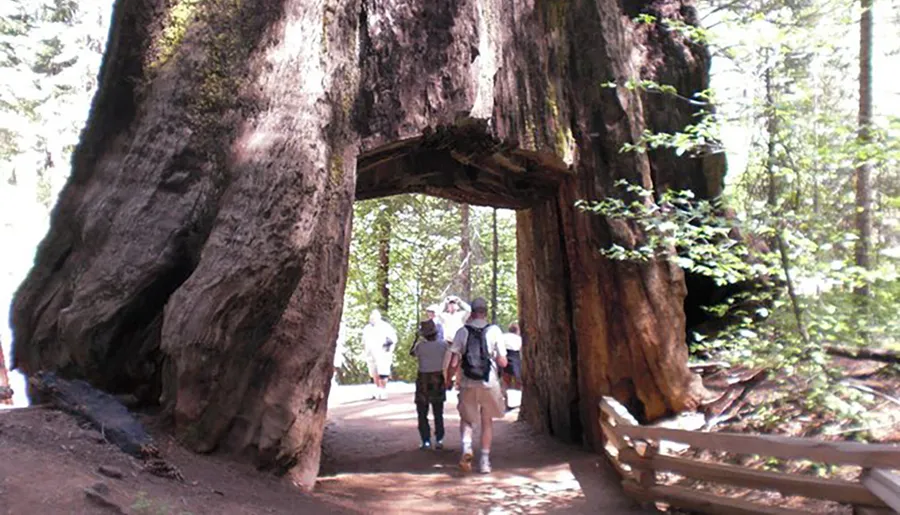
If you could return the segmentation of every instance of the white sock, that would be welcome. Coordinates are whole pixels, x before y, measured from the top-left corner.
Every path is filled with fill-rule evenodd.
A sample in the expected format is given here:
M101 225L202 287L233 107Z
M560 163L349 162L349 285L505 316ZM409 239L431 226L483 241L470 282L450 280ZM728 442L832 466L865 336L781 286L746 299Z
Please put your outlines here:
M490 455L490 449L482 449L481 451L481 455L482 459L489 459Z

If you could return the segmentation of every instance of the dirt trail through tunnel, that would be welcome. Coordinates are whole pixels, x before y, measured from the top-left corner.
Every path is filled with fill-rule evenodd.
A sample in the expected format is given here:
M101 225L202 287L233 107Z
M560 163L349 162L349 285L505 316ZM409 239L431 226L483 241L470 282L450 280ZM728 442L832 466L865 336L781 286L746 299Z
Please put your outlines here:
M323 444L322 472L316 486L317 495L347 507L369 513L502 513L647 514L625 497L614 473L597 455L578 448L561 444L534 432L526 424L516 421L518 409L507 413L504 419L495 422L495 437L492 453L493 474L460 475L456 466L459 455L458 418L455 393L450 395L445 405L446 447L443 451L422 451L418 449L417 421L411 385L393 384L389 401L359 400L365 396L365 387L339 387L333 393Z

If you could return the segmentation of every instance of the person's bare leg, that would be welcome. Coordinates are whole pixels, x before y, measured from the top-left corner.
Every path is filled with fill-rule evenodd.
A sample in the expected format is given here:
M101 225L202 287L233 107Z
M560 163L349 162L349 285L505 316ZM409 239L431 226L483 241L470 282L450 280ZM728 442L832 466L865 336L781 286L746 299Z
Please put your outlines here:
M487 451L488 454L491 448L493 432L493 420L487 410L482 410L481 417L481 446L482 452Z
M508 391L511 385L511 380L508 374L504 373L502 376L501 389L502 396L504 403L505 410L509 410L510 408L508 397Z
M464 419L462 410L461 409L460 416L461 458L459 464L461 471L466 472L470 472L472 467L472 463L474 455L472 450L473 432L473 426ZM464 402L461 397L463 396L463 392L461 389L459 393L460 397L459 402Z
M490 452L492 442L493 430L493 419L488 411L489 410L482 409L481 414L481 440L480 473L491 473Z

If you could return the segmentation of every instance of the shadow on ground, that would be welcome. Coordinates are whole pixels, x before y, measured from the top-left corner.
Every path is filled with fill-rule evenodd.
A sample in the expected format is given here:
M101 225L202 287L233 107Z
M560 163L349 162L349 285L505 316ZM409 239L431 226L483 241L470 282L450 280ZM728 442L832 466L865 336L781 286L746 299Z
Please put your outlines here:
M526 424L515 421L519 411L513 410L495 424L495 440L492 452L493 472L489 475L459 473L457 465L459 456L458 417L454 395L445 406L446 450L419 451L415 409L410 392L394 393L386 402L354 400L332 406L324 438L322 469L316 492L319 497L366 512L407 513L443 513L453 511L468 513L554 513L631 514L646 513L624 496L615 474L600 457L577 447L564 445L531 430Z

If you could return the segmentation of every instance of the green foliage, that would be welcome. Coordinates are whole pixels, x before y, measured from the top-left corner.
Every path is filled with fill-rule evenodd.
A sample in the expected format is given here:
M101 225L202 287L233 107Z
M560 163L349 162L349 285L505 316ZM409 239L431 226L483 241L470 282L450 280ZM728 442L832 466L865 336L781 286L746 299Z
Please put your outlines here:
M707 29L698 29L681 21L640 14L634 23L676 32L691 42L709 44L715 59L712 84L720 101L713 116L710 91L687 92L647 79L627 78L603 86L666 96L698 107L695 122L675 133L644 132L638 139L622 147L623 153L667 149L686 160L721 150L722 134L731 135L730 162L726 194L720 199L697 199L689 192L666 192L660 195L623 182L609 198L578 204L583 209L637 228L642 238L629 249L620 242L600 251L609 259L627 260L668 259L692 274L707 276L721 286L763 284L766 288L748 288L707 309L713 317L727 317L733 325L725 331L692 334L689 342L693 353L753 366L765 366L790 379L790 398L760 408L755 415L759 430L773 430L797 407L811 414L810 427L831 416L845 421L863 419L867 396L844 387L840 371L835 369L823 346L833 344L900 348L900 328L896 314L900 296L900 237L896 228L900 227L900 115L891 102L876 102L872 144L861 145L857 137L858 43L856 3L825 0L759 2L704 0L698 7ZM870 271L854 266L855 225L854 169L864 161L873 165L875 235L873 239L875 263ZM873 295L862 304L856 290L866 283ZM884 35L897 32L889 23L879 18ZM876 57L881 43L894 44L876 35ZM882 89L897 92L896 84L882 85Z
M643 261L662 257L668 259L687 271L710 277L720 286L742 282L770 274L772 265L750 260L751 254L744 242L728 236L737 229L736 221L719 215L720 207L715 201L696 199L692 191L667 191L657 201L653 201L653 192L625 181L618 181L615 185L623 190L622 196L609 197L598 202L579 201L576 205L583 210L599 214L614 220L619 219L637 222L644 236L642 243L631 250L616 244L600 251L610 259ZM771 256L759 254L760 260Z
M96 81L109 15L109 3L96 0L78 2L67 0L6 0L0 8L0 172L5 183L28 188L38 201L49 207L55 190L63 183L69 172L69 158L87 114Z

